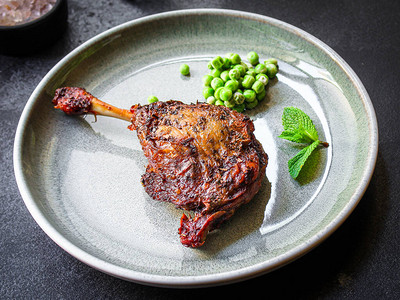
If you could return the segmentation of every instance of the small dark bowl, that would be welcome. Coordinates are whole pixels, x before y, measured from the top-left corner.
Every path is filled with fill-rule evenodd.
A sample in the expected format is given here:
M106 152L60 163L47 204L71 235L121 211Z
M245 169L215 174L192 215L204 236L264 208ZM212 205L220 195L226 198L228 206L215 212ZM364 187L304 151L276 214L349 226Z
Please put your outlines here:
M39 18L26 23L10 26L0 26L0 53L10 55L24 55L36 52L52 44L60 37L67 27L67 19L68 13L67 4L67 0L58 0L50 11Z

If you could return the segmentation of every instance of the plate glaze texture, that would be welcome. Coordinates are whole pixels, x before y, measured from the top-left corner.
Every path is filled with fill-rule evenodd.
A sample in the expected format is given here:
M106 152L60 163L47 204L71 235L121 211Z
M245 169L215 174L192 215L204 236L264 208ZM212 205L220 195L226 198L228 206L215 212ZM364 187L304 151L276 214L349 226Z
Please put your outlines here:
M175 287L208 286L231 283L269 272L290 262L308 252L335 231L357 205L369 182L376 161L378 132L374 110L364 87L351 69L333 50L306 32L278 20L259 15L228 10L201 9L169 12L138 19L111 29L81 45L58 63L43 79L33 93L24 110L17 130L14 151L15 174L24 201L35 220L54 241L76 258L97 269L120 278L149 285ZM230 52L239 53L244 59L249 51L256 51L262 59L273 57L279 62L279 76L270 82L266 97L255 109L245 112L255 121L255 134L270 157L262 189L251 202L241 207L232 218L219 229L210 233L204 246L197 249L184 248L180 243L177 231L182 213L170 204L154 201L145 192L139 181L147 163L135 133L127 129L128 123L105 117L69 117L54 109L51 102L55 89L64 86L82 86L97 97L118 107L127 108L136 103L146 104L148 95L155 95L161 100L175 99L190 103L202 100L202 76L208 72L207 63L212 57ZM288 106L297 106L312 118L322 140L329 142L330 148L316 150L296 181L288 174L287 161L299 151L299 146L276 137L283 131L281 120L283 109ZM186 62L192 69L189 78L180 75L179 66Z

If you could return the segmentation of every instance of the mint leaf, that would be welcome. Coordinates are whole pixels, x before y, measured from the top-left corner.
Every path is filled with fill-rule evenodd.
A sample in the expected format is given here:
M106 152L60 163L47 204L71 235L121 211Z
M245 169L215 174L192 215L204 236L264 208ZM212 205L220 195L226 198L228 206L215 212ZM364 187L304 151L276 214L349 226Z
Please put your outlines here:
M319 144L322 144L325 148L330 145L326 142L319 141L318 133L310 117L298 108L292 107L285 107L283 113L282 118L282 122L284 129L279 138L285 139L297 143L310 144L304 148L288 161L289 174L295 179L297 178L306 161L312 152L316 149Z
M292 107L285 107L282 117L282 122L284 130L279 137L293 142L300 143L311 143L319 140L318 133L312 121L308 115L298 108Z
M311 154L321 142L318 140L316 141L304 148L299 152L291 159L288 162L289 172L291 176L295 179L296 179L305 163L308 158Z

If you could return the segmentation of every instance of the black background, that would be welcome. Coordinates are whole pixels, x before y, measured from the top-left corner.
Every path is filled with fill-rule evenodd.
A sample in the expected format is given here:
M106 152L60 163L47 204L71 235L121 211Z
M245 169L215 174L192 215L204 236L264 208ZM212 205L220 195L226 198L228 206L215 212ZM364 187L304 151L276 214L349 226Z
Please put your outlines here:
M243 294L247 298L314 299L398 299L400 295L400 200L399 151L400 137L399 105L400 97L400 6L398 1L345 1L341 0L329 1L312 0L308 1L228 1L148 1L108 0L92 1L68 0L68 29L57 42L40 52L23 56L12 56L0 55L0 188L1 192L0 215L0 299L172 299L220 297L229 298ZM368 189L354 212L334 234L318 247L300 259L274 272L243 282L213 288L191 289L175 289L151 287L123 281L97 271L78 261L56 245L38 226L28 212L19 193L13 174L12 152L16 128L22 111L30 95L39 82L56 63L73 49L92 37L110 28L130 20L156 13L181 9L206 7L233 9L256 13L276 18L300 28L317 37L336 51L353 69L366 87L375 108L379 127L379 151L375 171Z

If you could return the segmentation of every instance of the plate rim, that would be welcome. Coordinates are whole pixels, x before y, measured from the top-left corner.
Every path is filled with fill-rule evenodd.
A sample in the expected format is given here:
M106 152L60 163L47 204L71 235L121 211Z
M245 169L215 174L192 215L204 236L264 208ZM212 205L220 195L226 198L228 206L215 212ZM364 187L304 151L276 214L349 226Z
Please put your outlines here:
M94 36L64 56L43 78L34 90L27 102L20 117L15 135L13 153L14 173L19 191L26 206L31 215L44 232L59 246L78 260L96 269L115 277L134 282L152 286L181 288L186 287L206 287L232 283L256 277L282 267L304 255L316 247L337 230L353 211L366 191L373 174L377 159L378 151L378 126L375 111L371 100L364 86L359 78L349 65L329 46L314 36L299 28L280 20L267 16L254 13L228 9L205 8L168 11L146 16L123 23ZM22 146L28 118L37 97L52 76L70 60L91 46L121 30L158 19L169 18L191 15L211 15L209 14L249 19L277 26L300 37L326 53L342 70L351 80L361 99L366 112L369 129L369 146L366 166L361 175L359 182L347 203L337 216L324 228L304 243L270 260L235 270L204 275L182 276L167 276L155 274L149 274L129 269L104 261L97 257L88 253L73 243L57 231L35 203L34 197L30 194L28 186L24 179L22 159Z

